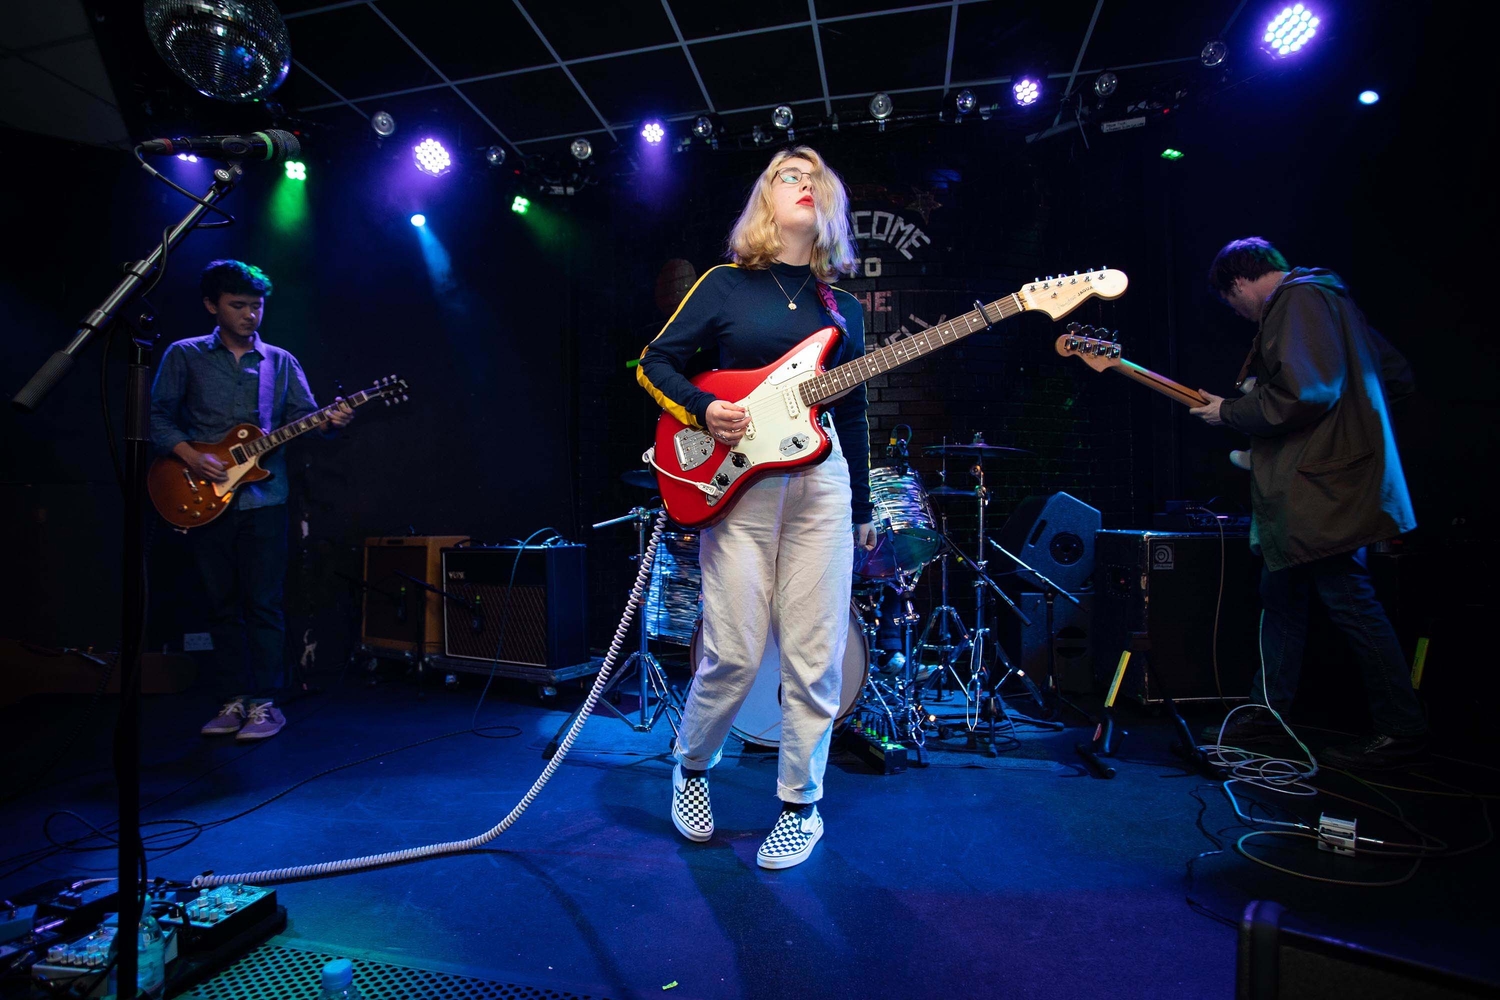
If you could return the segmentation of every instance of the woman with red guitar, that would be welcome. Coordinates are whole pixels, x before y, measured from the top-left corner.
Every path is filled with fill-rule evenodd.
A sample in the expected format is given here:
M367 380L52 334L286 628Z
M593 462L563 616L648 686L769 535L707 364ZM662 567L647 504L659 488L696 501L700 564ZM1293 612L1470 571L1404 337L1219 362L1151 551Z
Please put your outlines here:
M783 811L756 856L761 868L782 869L805 861L825 829L818 811L833 723L840 707L841 667L848 630L854 544L873 549L876 538L868 487L869 438L865 388L860 384L821 416L835 448L824 462L801 471L768 475L745 490L725 518L699 534L703 591L703 654L688 695L675 750L671 815L675 826L689 841L706 842L714 832L707 778L759 668L767 637L775 631L781 650L782 716L777 789ZM857 358L864 350L863 310L857 299L827 283L857 269L844 184L814 150L797 146L777 154L759 177L729 239L730 264L713 267L698 280L641 359L637 379L660 405L683 423L705 429L731 449L744 437L750 417L745 408L694 387L682 371L699 349L717 350L721 369L753 369L771 363L819 329L835 324L843 333L828 367Z

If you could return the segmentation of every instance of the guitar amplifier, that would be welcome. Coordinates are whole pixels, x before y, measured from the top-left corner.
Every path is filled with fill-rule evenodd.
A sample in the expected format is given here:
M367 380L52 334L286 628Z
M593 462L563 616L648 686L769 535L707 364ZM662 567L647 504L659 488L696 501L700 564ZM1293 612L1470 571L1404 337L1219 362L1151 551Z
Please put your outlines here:
M1094 666L1098 690L1107 688L1121 652L1130 648L1132 633L1143 633L1150 644L1148 655L1156 676L1148 676L1136 653L1120 693L1148 703L1160 703L1163 688L1176 701L1218 700L1220 689L1226 699L1245 700L1258 665L1259 561L1249 550L1247 533L1225 532L1222 538L1218 532L1168 532L1101 530L1095 536ZM1217 680L1214 665L1216 608L1217 613ZM1219 598L1222 566L1222 603Z
M401 536L366 538L364 554L364 585L361 642L372 649L391 652L423 654L436 651L441 635L441 597L417 584L414 580L433 586L441 586L441 550L466 542L469 536Z
M444 602L444 655L453 658L544 667L554 670L589 662L586 634L585 545L579 544L517 546L513 545L446 549L442 554L442 577L445 589L458 600Z

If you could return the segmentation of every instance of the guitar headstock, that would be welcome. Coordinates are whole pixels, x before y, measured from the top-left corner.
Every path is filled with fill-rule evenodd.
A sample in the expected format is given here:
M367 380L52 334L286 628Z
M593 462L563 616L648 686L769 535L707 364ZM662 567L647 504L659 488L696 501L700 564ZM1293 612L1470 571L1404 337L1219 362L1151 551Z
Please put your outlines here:
M1128 286L1128 278L1122 270L1100 268L1071 275L1048 276L1028 284L1017 294L1027 308L1045 312L1054 320L1060 319L1091 298L1114 299L1124 294Z
M398 405L408 400L408 383L404 379L394 374L376 380L370 391L372 397L380 397L386 406Z
M1105 329L1075 323L1070 323L1067 328L1068 332L1058 337L1055 344L1058 355L1079 357L1094 370L1102 372L1121 363L1121 349L1116 336Z

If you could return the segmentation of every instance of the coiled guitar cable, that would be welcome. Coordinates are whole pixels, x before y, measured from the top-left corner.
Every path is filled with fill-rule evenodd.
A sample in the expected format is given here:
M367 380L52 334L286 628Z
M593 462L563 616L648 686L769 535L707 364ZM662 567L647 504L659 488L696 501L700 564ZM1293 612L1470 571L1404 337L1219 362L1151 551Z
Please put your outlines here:
M534 801L562 763L595 707L615 665L634 616L638 613L648 586L657 546L667 518L664 510L656 520L623 614L603 662L580 713L560 743L557 751L522 798L496 826L473 838L324 863L227 875L202 874L192 880L192 887L204 889L233 884L263 885L321 876L353 873L389 864L433 858L476 849L494 840L509 829Z

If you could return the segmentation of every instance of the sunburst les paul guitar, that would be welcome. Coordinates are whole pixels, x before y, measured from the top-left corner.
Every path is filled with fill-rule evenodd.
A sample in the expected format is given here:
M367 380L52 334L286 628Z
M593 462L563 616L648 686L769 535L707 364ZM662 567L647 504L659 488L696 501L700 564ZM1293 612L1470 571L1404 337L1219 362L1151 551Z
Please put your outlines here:
M1094 370L1100 372L1113 370L1167 397L1190 407L1205 406L1209 401L1199 392L1123 358L1121 348L1117 340L1100 335L1108 332L1098 328L1070 323L1068 332L1056 338L1055 349L1059 355L1077 357ZM1248 451L1231 451L1229 460L1238 467L1246 470L1250 468Z
M688 529L703 528L723 519L747 487L767 475L794 471L818 464L829 456L833 446L819 419L824 408L870 378L902 366L1025 311L1040 311L1057 321L1091 298L1114 299L1126 292L1128 277L1120 270L1102 269L1036 281L1004 298L988 303L975 302L976 309L826 371L825 362L841 334L835 326L819 329L772 364L753 370L714 370L690 380L698 388L746 408L749 417L744 437L732 449L703 428L686 425L664 411L658 421L654 446L645 457L656 470L661 494L671 520Z
M296 437L326 425L334 411L341 407L356 407L379 400L388 406L407 401L408 384L404 380L392 374L378 380L371 386L269 433L252 424L239 424L217 443L189 442L195 450L215 456L225 467L226 481L215 483L195 476L182 459L172 453L158 457L148 470L147 489L154 505L164 519L180 530L199 527L211 522L227 509L236 493L243 485L263 480L272 475L259 465L260 457Z

